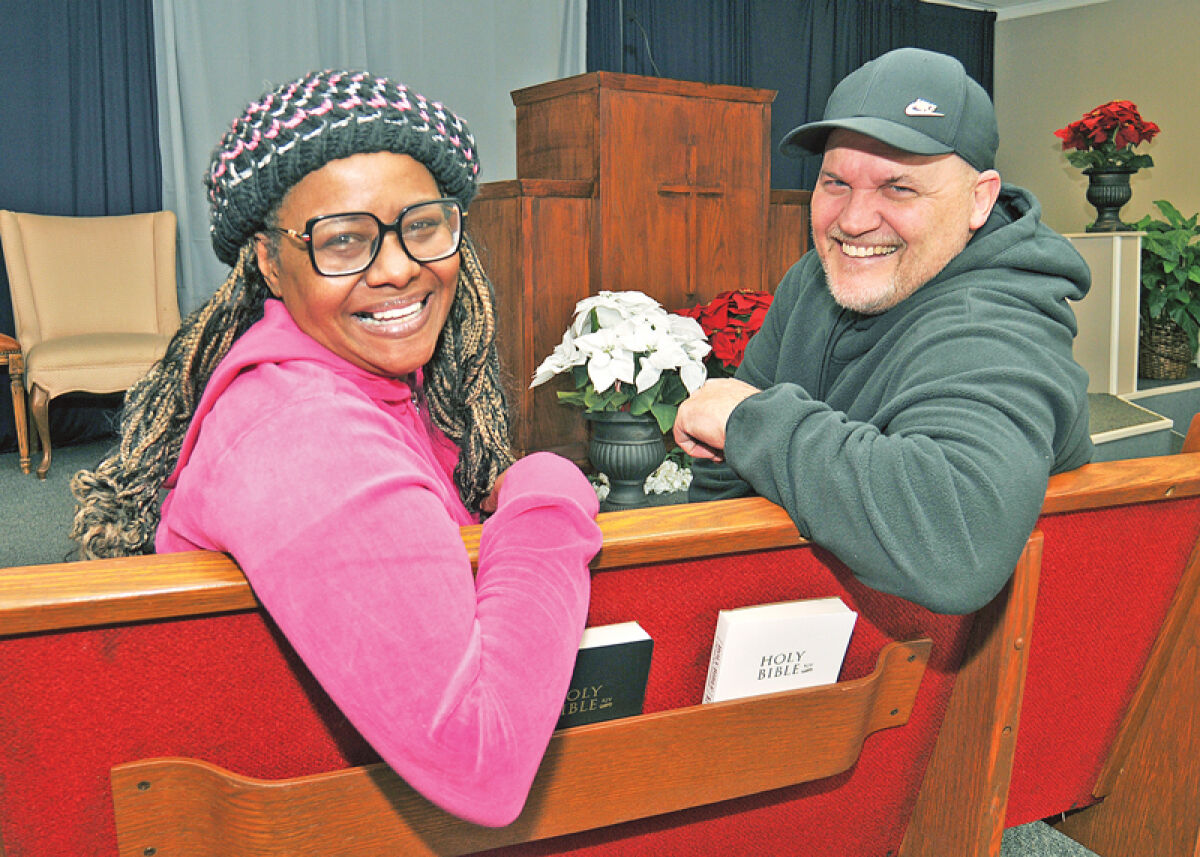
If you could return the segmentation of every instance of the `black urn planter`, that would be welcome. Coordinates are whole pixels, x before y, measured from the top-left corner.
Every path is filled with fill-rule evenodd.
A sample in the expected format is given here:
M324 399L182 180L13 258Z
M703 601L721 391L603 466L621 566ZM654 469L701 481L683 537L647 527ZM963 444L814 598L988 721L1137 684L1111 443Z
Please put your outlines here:
M1133 228L1122 222L1119 215L1120 208L1130 200L1132 193L1130 185L1130 177L1137 170L1129 167L1113 167L1109 168L1091 167L1083 171L1089 181L1085 199L1097 210L1097 220L1086 228L1086 232L1106 232L1129 231Z
M635 415L625 412L597 412L585 414L592 427L589 449L589 459L594 468L608 477L610 490L605 502L607 508L632 508L647 505L643 487L645 480L664 460L666 451L662 433L655 418L651 414Z

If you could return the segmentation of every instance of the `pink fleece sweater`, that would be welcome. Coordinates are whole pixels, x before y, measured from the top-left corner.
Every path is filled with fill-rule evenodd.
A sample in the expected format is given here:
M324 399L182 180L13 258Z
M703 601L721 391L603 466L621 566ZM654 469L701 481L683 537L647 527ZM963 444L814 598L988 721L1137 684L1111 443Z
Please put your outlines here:
M158 553L205 548L229 553L240 564L259 599L322 686L386 762L413 787L446 810L478 824L505 825L518 816L560 711L586 615L590 581L587 563L600 547L596 497L582 474L568 461L543 452L524 458L506 472L496 513L483 526L477 578L473 576L458 527L473 522L450 478L458 450L416 409L409 385L360 370L301 333L280 301L268 300L264 318L239 339L211 378L187 434L156 537Z

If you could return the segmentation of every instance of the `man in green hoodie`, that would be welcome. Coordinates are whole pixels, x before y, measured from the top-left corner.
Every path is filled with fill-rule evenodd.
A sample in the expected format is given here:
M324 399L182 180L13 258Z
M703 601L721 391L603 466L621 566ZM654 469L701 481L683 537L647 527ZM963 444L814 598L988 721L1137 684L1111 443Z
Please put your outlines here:
M683 449L696 458L690 500L708 500L756 493L783 505L804 535L833 552L868 586L910 599L938 612L966 613L984 606L1005 584L1040 512L1049 474L1077 467L1091 459L1085 372L1071 357L1076 323L1068 301L1083 298L1090 285L1089 269L1070 243L1040 222L1040 203L1026 190L1002 183L993 165L999 138L993 106L985 92L952 57L905 47L868 63L838 83L821 120L796 127L780 144L786 155L824 154L811 211L814 248L786 273L761 331L751 342L736 378L710 381L680 407L673 433Z

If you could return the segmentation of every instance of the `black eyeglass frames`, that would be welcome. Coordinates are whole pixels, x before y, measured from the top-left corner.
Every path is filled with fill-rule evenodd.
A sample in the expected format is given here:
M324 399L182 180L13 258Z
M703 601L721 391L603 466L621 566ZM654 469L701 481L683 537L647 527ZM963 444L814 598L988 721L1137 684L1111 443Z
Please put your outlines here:
M351 212L318 216L306 221L304 233L281 227L274 228L306 244L314 271L324 276L341 276L359 273L368 269L376 260L386 231L395 232L402 248L410 258L419 263L432 262L447 258L460 249L464 216L460 202L453 198L443 198L404 207L394 223L385 224L370 212Z

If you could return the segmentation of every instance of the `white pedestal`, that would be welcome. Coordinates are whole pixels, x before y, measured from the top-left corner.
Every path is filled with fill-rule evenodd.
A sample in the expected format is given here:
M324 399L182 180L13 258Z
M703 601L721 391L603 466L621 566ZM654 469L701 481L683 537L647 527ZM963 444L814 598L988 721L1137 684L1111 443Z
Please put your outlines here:
M1141 232L1070 234L1066 235L1090 267L1092 274L1092 287L1083 300L1072 303L1079 327L1074 346L1074 357L1089 373L1088 392L1124 395L1137 391L1140 271Z

